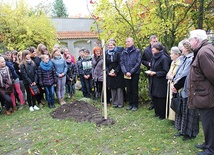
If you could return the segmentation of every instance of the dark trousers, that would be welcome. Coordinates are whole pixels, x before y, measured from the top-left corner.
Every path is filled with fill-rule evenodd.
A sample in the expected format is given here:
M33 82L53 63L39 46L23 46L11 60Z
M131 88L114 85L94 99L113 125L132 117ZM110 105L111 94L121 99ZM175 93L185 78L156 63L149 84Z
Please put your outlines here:
M87 97L91 97L92 93L92 78L91 77L87 79L83 79L85 80L87 95Z
M82 75L79 75L80 80L82 87L81 89L84 97L88 96L87 95L87 91L85 82L84 75L80 74Z
M165 118L166 108L166 98L158 98L153 96L152 98L152 102L154 106L155 112L155 114L161 118Z
M139 78L139 74L134 74L136 75L132 75L131 79L125 79L125 82L126 84L128 97L129 105L134 107L138 107L138 86Z
M44 100L44 95L45 91L40 87L42 86L38 86L40 91L41 92L37 95L36 99L38 104L41 103L42 100Z
M96 87L97 91L99 94L100 96L102 94L103 84L103 82L101 81L96 81Z
M200 116L203 128L204 135L205 139L205 143L204 143L207 149L205 151L206 153L212 155L210 154L214 154L214 128L213 130L214 124L214 108L209 108L211 109L199 109Z
M25 86L25 88L27 95L27 100L29 107L36 105L36 103L37 95L33 96L30 91L29 86L28 84L23 85Z
M11 107L12 109L13 105L13 104L9 94L6 93L2 94L4 93L0 94L0 100L2 104L3 105L4 105L7 111L10 110Z

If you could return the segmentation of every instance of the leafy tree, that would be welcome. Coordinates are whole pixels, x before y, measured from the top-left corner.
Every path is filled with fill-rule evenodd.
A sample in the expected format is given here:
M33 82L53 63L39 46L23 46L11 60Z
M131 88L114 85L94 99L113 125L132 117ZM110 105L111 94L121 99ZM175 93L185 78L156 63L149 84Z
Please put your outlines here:
M192 18L193 18L194 27L206 30L208 31L209 30L213 30L214 28L214 18L213 14L214 10L214 1L212 0L198 0L193 6L192 10L193 14Z
M53 17L68 17L67 9L63 1L64 0L55 0L53 4Z
M123 43L126 37L131 36L135 39L137 47L141 49L148 43L148 37L152 34L157 34L161 42L169 49L175 45L187 35L189 30L197 27L196 23L200 20L200 15L195 13L199 10L194 9L195 5L199 9L199 1L206 3L202 6L207 6L203 9L210 11L204 12L203 16L208 18L205 23L208 28L211 28L214 24L214 20L209 20L209 18L213 18L212 9L213 4L213 0L157 0L153 1L145 0L131 0L127 1L121 0L98 0L93 3L94 8L93 12L96 20L99 22L99 27L103 30L100 36L106 40L111 37L115 37L120 42L118 43Z
M3 46L9 50L14 50L12 49L21 50L28 48L30 46L35 46L35 47L40 43L44 43L47 47L52 48L56 41L57 36L56 31L49 18L44 14L40 12L33 12L27 7L25 3L22 0L17 3L15 7L8 4L0 4L0 8L1 12L0 17L0 33L1 39Z
M196 28L196 24L200 16L196 12L194 6L199 6L199 0L154 0L153 1L147 0L97 0L91 4L93 5L93 17L96 21L102 31L100 35L102 39L107 40L110 38L115 38L119 45L124 45L125 38L130 36L134 38L135 42L135 45L143 51L143 48L150 43L148 39L150 35L154 34L158 35L160 41L169 49L174 46L187 35L189 30ZM139 84L140 88L140 93L144 100L145 99L144 90L148 91L146 86L148 81L142 76ZM207 21L206 25L210 28L213 24L214 20L205 20ZM203 16L207 17L209 14L209 17L214 15L210 12L204 12ZM200 0L201 1L211 2L213 0ZM206 5L210 6L208 2Z

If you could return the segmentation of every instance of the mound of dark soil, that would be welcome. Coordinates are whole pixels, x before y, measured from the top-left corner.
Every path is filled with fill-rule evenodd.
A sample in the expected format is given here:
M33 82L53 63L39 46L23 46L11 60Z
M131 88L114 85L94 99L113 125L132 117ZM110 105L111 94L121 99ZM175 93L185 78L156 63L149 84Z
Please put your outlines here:
M108 118L109 119L104 119L101 115L101 110L92 105L86 102L82 101L76 101L72 103L67 103L59 107L51 113L51 115L53 118L60 119L72 119L78 122L85 122L83 121L93 122L97 124L95 125L109 125L114 124L114 121L112 119Z

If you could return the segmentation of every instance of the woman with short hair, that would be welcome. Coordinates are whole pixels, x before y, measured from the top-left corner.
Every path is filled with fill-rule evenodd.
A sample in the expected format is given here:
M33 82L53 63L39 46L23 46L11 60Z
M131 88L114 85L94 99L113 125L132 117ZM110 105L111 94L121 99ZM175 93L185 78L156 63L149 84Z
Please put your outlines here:
M165 118L166 108L166 103L167 85L167 81L166 76L169 70L169 66L170 66L169 62L169 58L165 55L163 49L163 45L159 42L157 42L152 45L152 51L153 55L151 65L151 70L148 74L150 77L150 93L152 97L152 102L154 105L155 112L155 116L160 118L159 119L161 120Z
M172 60L170 68L168 73L167 74L166 78L168 79L167 86L167 90L166 107L166 118L170 119L168 120L173 120L174 122L175 118L175 112L170 108L171 104L171 100L172 96L171 87L170 89L171 82L173 78L176 73L178 67L179 67L181 60L182 62L181 58L182 60L181 52L177 46L175 46L171 48L170 53L171 60Z

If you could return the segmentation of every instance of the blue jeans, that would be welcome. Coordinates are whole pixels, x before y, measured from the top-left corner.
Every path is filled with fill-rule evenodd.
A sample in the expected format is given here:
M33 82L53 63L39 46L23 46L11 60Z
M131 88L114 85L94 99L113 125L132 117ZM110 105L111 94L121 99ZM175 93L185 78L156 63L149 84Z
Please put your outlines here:
M45 88L45 93L46 99L48 102L48 104L53 104L54 102L54 85L50 85L52 86L47 86L43 87Z

